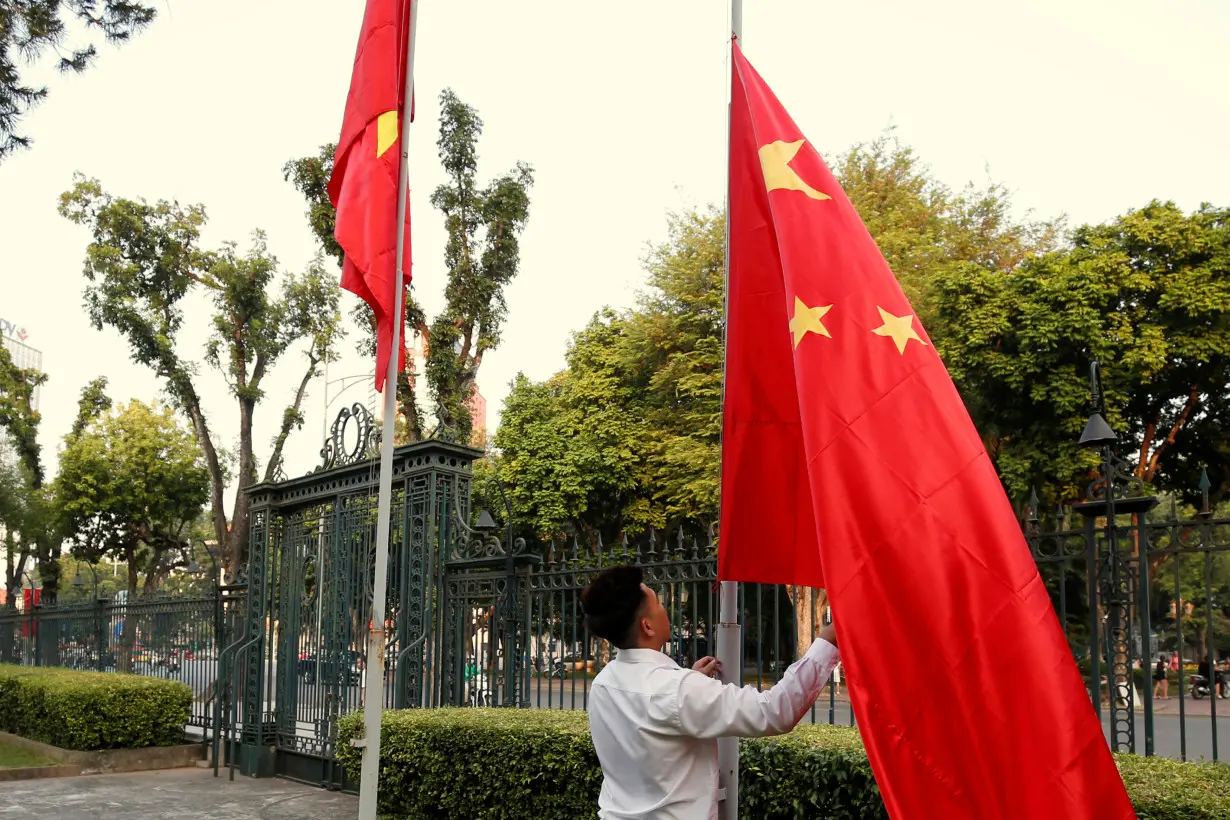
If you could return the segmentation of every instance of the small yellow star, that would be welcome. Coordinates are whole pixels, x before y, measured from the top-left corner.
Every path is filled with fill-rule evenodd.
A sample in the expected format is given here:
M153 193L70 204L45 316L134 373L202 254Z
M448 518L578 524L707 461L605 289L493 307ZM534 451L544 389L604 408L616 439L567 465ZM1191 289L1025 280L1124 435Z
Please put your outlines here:
M830 334L824 326L821 320L833 305L809 307L796 295L794 306L794 315L789 324L790 331L793 335L795 350L807 333L813 332L826 337L831 338Z
M879 313L884 324L872 331L878 335L892 338L900 354L903 355L908 341L914 340L926 346L926 344L913 328L913 315L896 316L877 306Z

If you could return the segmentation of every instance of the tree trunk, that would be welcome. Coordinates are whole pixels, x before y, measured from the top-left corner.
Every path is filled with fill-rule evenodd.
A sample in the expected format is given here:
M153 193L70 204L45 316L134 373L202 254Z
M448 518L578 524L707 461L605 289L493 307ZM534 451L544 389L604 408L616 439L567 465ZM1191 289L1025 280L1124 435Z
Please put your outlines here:
M240 405L240 451L235 494L230 530L223 541L225 545L224 554L224 565L228 572L236 572L245 565L247 558L248 534L250 501L247 489L251 486L255 473L255 460L253 454L253 412L255 402L242 398L238 401Z
M224 498L224 480L218 454L213 444L207 423L196 396L192 393L185 402L186 410L205 458L206 466L210 476L210 494L211 516L215 534L216 544L229 545L227 522ZM225 567L228 553L224 551L223 559Z
M24 571L28 553L22 546L12 530L6 530L5 535L6 574L5 582L6 586L6 608L15 609L17 595L21 587L21 576Z
M415 393L416 381L412 380L410 368L398 374L399 413L403 420L404 426L404 440L397 443L412 443L422 440L423 436L422 421L419 415Z
M796 637L796 660L801 659L818 635L823 624L822 616L828 605L827 591L808 587L786 586L788 597L793 607Z
M127 565L127 589L128 593L124 608L122 625L121 642L117 659L117 672L133 672L133 650L136 640L136 629L137 625L132 614L132 607L138 588L138 572L136 564L134 548L125 551L125 557Z

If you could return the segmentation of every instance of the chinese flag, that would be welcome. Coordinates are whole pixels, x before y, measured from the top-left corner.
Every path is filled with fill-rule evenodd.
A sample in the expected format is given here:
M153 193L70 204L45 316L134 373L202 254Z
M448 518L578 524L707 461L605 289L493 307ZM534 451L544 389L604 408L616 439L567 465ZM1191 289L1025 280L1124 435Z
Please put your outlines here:
M403 105L411 0L368 0L361 29L343 123L328 192L336 211L335 237L345 252L341 286L362 298L374 312L377 335L376 389L382 390L392 350L393 324L404 327L404 296L401 313L394 319L394 282L396 278L397 212L400 162L402 152L400 115ZM410 249L409 208L407 203L404 231L404 264L400 287L410 283ZM399 371L405 368L404 331L399 354Z
M720 558L722 579L825 586L832 601L855 713L889 814L896 820L1043 818L1119 820L1135 816L1046 591L1001 485L949 375L865 227L823 161L736 46L734 50L730 164L730 282Z

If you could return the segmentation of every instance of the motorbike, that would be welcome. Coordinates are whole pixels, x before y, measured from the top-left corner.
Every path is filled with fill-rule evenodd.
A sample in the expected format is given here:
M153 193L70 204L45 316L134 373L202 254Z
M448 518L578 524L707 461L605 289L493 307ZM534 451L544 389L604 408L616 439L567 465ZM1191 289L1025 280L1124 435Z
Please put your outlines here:
M1201 699L1212 696L1212 685L1206 676L1199 674L1194 674L1189 677L1190 685L1190 694L1195 699ZM1222 686L1218 695L1219 698L1226 699L1228 695L1227 688Z

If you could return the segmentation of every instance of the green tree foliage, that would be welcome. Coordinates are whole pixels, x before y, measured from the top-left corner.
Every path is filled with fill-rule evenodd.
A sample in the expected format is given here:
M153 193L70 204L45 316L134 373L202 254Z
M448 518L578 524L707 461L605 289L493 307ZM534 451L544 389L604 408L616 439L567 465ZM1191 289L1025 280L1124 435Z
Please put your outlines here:
M23 115L48 96L48 87L27 85L23 80L20 63L35 63L50 50L55 53L57 67L61 73L81 73L92 64L98 52L91 38L100 34L109 43L123 43L151 23L156 15L155 7L128 0L0 0L0 162L20 148L28 147L31 139L16 132ZM70 44L69 27L75 25L84 26L86 36Z
M93 565L105 558L126 564L129 594L137 592L140 579L144 578L144 592L151 592L173 567L183 563L192 528L209 496L210 477L194 432L177 424L172 408L135 402L105 412L84 426L80 433L66 437L54 490L64 533L73 543L73 555Z
M1075 445L1089 412L1088 365L1093 358L1102 362L1109 417L1139 478L1159 488L1194 494L1201 467L1207 464L1220 498L1230 486L1230 447L1227 390L1230 374L1230 212L1206 206L1187 216L1171 203L1154 202L1106 224L1082 227L1073 232L1071 247L1032 258L1006 272L968 265L942 270L933 282L935 320L929 330L971 411L1007 487L1019 499L1036 484L1051 501L1077 499L1097 458Z
M271 370L296 349L303 350L302 378L282 417L262 478L270 481L280 468L285 441L304 422L300 406L321 364L332 359L341 332L337 286L318 258L301 273L282 275L258 230L248 251L241 253L233 242L213 251L200 248L200 232L206 221L204 206L161 200L156 203L115 197L105 192L98 181L78 176L72 189L61 196L60 214L90 229L93 238L85 257L86 306L95 328L112 327L128 341L133 360L153 370L162 379L175 406L192 422L211 481L210 506L214 534L229 568L243 564L249 505L246 489L259 479L252 432L258 407L266 401L265 380ZM228 467L202 406L197 364L181 355L179 350L192 347L180 334L189 300L200 293L211 299L214 310L209 337L205 341L205 362L222 374L234 399L239 431L235 491L229 523L224 498Z
M481 186L477 177L478 143L484 126L476 110L447 89L441 95L441 122L437 148L449 181L433 191L431 202L444 215L448 238L444 255L448 271L444 309L430 323L413 295L407 298L406 335L417 334L427 343L427 361L425 374L405 374L399 384L400 416L405 437L412 440L423 436L423 415L417 406L423 395L415 379L424 375L438 422L461 440L470 439L472 420L465 403L473 393L484 354L498 345L507 309L503 289L519 273L519 236L527 223L533 169L523 161L507 173ZM283 173L303 195L308 205L307 218L324 251L341 262L342 252L333 235L336 216L326 193L336 145L325 145L317 155L287 162ZM361 330L360 352L372 356L375 346L370 311L358 304L352 314Z
M832 168L928 330L933 325L932 284L942 272L972 268L1001 272L1013 270L1028 258L1059 247L1064 220L1013 219L1010 192L1002 185L989 180L983 188L971 183L957 193L935 179L915 152L889 132L870 142L856 145L834 161Z
M289 161L283 166L283 176L302 194L308 205L306 214L310 228L319 241L321 250L341 267L344 259L344 252L334 235L336 224L336 212L329 199L327 188L333 169L336 144L323 145L317 155ZM423 417L415 396L414 375L409 369L398 376L398 441L417 441L423 436ZM375 323L370 307L356 299L350 311L351 319L359 330L358 349L363 356L373 360L376 353ZM415 297L413 281L406 293L406 339L416 333L425 337L428 332L427 318Z
M636 532L682 519L714 521L717 513L722 359L724 234L721 217L711 211L672 216L668 241L652 250L646 261L650 289L640 296L637 309L621 313L602 310L573 339L567 355L567 370L538 385L519 375L508 398L495 439L501 475L509 487L517 515L545 536L570 523L612 539L622 530Z
M7 349L0 347L0 525L4 530L4 548L6 560L5 590L11 606L31 557L37 560L48 601L55 599L59 579L56 562L59 546L54 534L48 509L40 447L37 437L41 416L33 407L34 392L46 379L45 374L17 367Z
M724 227L717 211L674 215L667 241L652 250L646 262L648 288L630 312L601 311L571 342L566 370L539 385L519 377L507 402L495 440L501 472L516 498L517 515L543 534L569 524L604 532L661 527L683 520L705 525L716 520L719 483L724 275ZM833 168L923 317L930 315L935 283L973 269L1001 278L1057 244L1062 223L1012 219L1008 193L995 183L954 192L937 182L915 154L888 134L839 156Z

